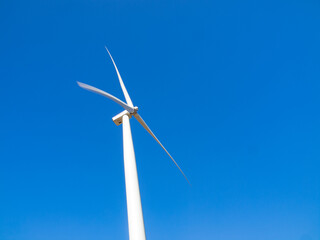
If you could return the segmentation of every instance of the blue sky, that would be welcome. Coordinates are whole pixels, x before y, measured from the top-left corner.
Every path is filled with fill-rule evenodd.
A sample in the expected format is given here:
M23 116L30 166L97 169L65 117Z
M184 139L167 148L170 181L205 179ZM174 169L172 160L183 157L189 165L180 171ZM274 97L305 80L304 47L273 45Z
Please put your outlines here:
M174 239L265 240L320 240L320 179L319 175L320 143L319 111L320 67L319 1L231 1L106 1L98 0L64 1L0 1L0 8L0 105L0 240L85 240L128 239L122 147L122 129L114 125L111 118L123 109L109 100L81 89L76 84L76 80L88 83L124 99L112 64L104 48L107 44L117 64L134 104L139 106L140 114L180 165L192 183L191 188L165 153L135 120L131 121L139 176L147 239L157 240Z

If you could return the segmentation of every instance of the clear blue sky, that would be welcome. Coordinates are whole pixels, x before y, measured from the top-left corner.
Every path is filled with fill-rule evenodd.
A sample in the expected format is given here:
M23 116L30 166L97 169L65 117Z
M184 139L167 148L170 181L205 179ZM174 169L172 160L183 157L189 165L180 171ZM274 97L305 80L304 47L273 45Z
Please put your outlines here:
M14 1L0 1L0 111L0 240L87 240L128 239L122 147L122 128L114 125L111 118L123 109L109 100L79 88L75 81L88 83L124 99L113 66L103 46L108 46L118 66L134 104L138 106L142 116L180 165L192 183L191 188L165 153L135 120L131 121L137 161L147 238L154 240L178 239L259 240L320 240L320 110L320 31L320 2L315 0L297 1L231 1L104 1L100 0Z

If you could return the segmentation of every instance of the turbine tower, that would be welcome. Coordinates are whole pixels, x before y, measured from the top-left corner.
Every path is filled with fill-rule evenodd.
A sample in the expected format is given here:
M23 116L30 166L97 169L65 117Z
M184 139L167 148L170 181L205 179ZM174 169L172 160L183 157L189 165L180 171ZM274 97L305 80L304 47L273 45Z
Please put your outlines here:
M130 120L133 115L136 119L157 142L164 150L178 168L188 182L189 182L186 176L176 162L153 133L151 130L138 113L138 107L134 107L134 106L121 77L117 67L108 49L105 47L113 63L126 101L126 103L106 92L92 86L83 83L77 82L80 87L108 98L126 109L111 119L118 126L122 124L123 130L123 147L124 159L125 181L126 189L127 209L129 233L129 240L146 240L142 209L136 163L130 124Z

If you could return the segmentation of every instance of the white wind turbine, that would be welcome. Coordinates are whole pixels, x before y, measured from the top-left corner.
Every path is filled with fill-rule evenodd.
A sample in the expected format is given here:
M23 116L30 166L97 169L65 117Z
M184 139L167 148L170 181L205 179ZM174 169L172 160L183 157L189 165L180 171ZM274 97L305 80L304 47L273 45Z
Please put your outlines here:
M141 202L139 186L136 165L134 149L132 139L130 124L129 120L133 115L137 120L159 144L169 156L188 182L189 182L184 173L169 153L153 133L138 113L138 107L134 107L134 106L128 93L115 63L108 49L105 47L113 63L124 95L126 100L126 103L106 92L89 85L83 83L77 82L79 86L87 90L97 93L110 99L122 106L125 110L114 117L112 119L117 126L122 123L123 127L123 147L124 157L125 179L126 191L129 232L129 240L146 240Z

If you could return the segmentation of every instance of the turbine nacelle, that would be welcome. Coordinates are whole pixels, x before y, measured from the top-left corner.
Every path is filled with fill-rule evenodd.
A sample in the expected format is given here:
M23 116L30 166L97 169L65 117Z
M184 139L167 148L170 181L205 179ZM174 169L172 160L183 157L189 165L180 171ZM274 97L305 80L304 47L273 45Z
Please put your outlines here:
M138 108L139 107L134 107L134 109L133 107L134 111L135 112L131 113L126 110L123 111L112 118L113 122L118 126L122 124L122 119L124 115L126 115L130 118L128 119L131 119L133 115L137 114Z
M124 115L127 115L129 118L130 119L132 118L132 114L131 114L126 110L123 111L112 118L113 122L118 126L122 124L122 119Z

